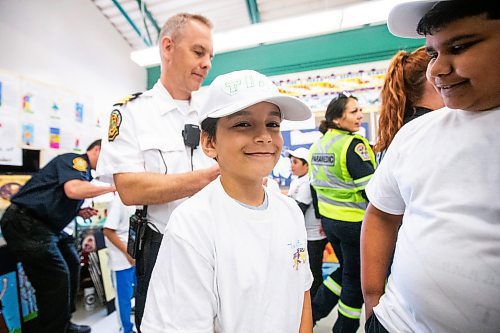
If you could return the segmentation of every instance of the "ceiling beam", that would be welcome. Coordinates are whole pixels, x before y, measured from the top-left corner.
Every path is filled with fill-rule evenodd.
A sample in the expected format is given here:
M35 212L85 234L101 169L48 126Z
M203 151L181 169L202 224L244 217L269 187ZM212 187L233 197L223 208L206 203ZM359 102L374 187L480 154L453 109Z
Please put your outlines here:
M260 15L258 7L257 2L256 0L246 0L247 7L250 20L252 24L255 24L260 22Z
M158 35L159 35L161 29L156 20L151 13L147 7L145 2L144 4L142 0L137 0L137 1L139 8L140 9L144 8L144 12L146 15L146 16L155 29Z
M119 3L118 0L111 0L125 18L135 31L145 44L145 45L149 47L152 46L151 42L143 36L141 32L137 26L129 16L128 14Z

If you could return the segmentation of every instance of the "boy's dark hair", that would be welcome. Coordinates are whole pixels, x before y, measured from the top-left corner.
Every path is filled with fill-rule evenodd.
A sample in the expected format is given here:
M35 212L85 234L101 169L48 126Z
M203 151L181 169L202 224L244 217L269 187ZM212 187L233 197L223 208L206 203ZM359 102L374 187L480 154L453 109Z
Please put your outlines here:
M298 159L302 162L303 165L308 165L308 163L305 159L301 158L299 158L295 157Z
M440 1L427 12L418 23L417 32L421 35L431 35L448 24L461 19L474 16L485 15L487 19L491 19L493 20L500 19L500 7L497 1L493 0L453 0L449 1Z
M206 119L202 121L201 126L202 131L206 133L207 133L208 139L212 141L213 140L215 140L216 134L216 129L219 118L206 118Z
M96 140L89 145L86 151L90 151L91 150L95 147L97 146L101 147L101 143L102 141L103 140L100 139Z

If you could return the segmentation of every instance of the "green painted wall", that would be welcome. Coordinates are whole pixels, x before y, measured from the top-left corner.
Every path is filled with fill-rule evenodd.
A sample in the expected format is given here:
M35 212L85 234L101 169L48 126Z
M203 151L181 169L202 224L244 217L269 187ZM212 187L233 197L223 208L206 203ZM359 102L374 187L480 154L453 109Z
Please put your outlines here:
M400 49L412 50L424 44L424 39L406 39L392 36L385 25L368 26L358 29L286 42L268 45L262 45L257 47L215 55L209 75L203 85L209 84L217 76L231 71L243 69L253 69L270 76L312 70L389 59ZM147 68L148 74L148 88L152 87L159 77L160 66Z

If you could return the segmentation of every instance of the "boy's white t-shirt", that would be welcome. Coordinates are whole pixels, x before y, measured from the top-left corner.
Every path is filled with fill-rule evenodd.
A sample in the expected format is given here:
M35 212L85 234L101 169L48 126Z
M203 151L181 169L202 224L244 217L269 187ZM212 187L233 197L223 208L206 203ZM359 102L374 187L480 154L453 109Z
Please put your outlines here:
M316 218L313 204L309 180L309 176L307 174L301 177L293 178L291 182L289 187L288 196L295 200L310 205L306 211L305 216L305 223L307 234L308 240L320 240L326 238L326 236L322 229L321 220Z
M291 199L280 193L266 190L268 201L268 209L260 210L246 208L225 193L219 178L179 206L173 213L165 233L149 286L144 317L141 326L141 331L145 333L158 332L218 332L235 333L298 332L301 318L304 294L310 287L313 280L307 257L307 242L302 211Z
M121 241L127 244L128 238L129 222L130 216L134 214L135 210L135 206L127 206L123 204L118 194L117 193L108 208L108 213L103 227L115 230ZM132 266L128 261L124 253L122 252L105 237L106 246L108 250L109 263L109 268L114 271L118 271L130 268Z
M384 212L397 215L404 214L402 225L399 231L394 260L385 293L374 310L382 325L391 332L498 332L500 323L500 109L478 112L470 112L445 108L425 115L404 126L391 144L383 160L366 188L371 204Z

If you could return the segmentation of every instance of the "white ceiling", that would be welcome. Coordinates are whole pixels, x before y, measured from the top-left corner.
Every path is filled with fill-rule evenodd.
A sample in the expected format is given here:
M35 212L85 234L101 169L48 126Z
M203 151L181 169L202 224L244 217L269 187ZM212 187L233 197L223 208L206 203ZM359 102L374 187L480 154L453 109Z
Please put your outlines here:
M365 2L371 0L289 0L285 1L279 0L184 0L180 1L154 0L91 0L134 50L142 49L156 44L158 34L157 27L161 28L164 22L171 16L181 12L186 12L203 15L209 18L214 24L214 32L223 32L252 25L249 4L256 5L260 22L267 22L327 10L357 3ZM156 23L156 27L149 18L150 16ZM132 21L133 25L127 20L126 15ZM137 28L138 32L134 29L133 24ZM147 15L148 11L151 15ZM120 6L123 12L120 11Z

